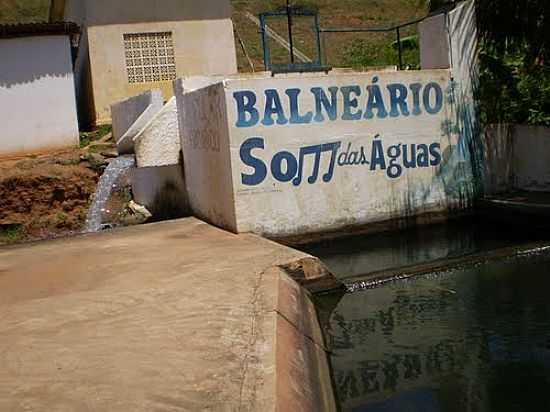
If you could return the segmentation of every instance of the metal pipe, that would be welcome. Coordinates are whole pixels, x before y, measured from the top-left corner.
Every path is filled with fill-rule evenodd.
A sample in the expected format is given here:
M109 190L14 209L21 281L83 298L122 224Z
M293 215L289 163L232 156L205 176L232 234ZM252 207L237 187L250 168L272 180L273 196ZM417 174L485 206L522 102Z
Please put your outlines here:
M388 32L392 31L415 24L419 23L429 17L433 15L433 13L424 17L414 20L385 28L321 28L319 31L329 33L352 32Z
M290 59L292 64L294 64L295 60L294 59L294 47L293 42L292 23L291 8L290 4L290 0L286 0L287 19L288 21L288 32L290 48Z
M267 35L265 27L265 16L261 15L260 16L260 21L261 33L264 58L264 64L265 70L270 70L270 66L269 49Z
M397 36L398 55L399 63L399 70L402 70L403 68L402 53L402 47L401 42L400 31L399 26L396 30Z

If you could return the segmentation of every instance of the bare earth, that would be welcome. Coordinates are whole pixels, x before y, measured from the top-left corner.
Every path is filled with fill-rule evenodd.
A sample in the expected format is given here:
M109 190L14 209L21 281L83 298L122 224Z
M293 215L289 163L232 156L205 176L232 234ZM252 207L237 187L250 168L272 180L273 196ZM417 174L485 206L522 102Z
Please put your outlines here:
M0 411L275 411L275 393L287 405L277 407L280 411L333 410L334 402L330 390L311 387L301 374L307 372L311 383L319 376L327 376L322 340L305 318L314 315L314 310L305 304L304 292L289 278L282 278L275 266L307 256L252 235L233 235L189 217L182 220L122 229L118 231L25 245L0 248ZM295 348L287 353L275 349L276 338L290 343ZM283 285L289 292L284 296L277 292ZM283 309L278 309L278 299L283 303Z
M99 176L98 172L91 169L89 162L80 161L81 151L77 149L57 153L0 160L0 245L24 241L51 238L78 232L83 226L89 205L90 196L94 193Z

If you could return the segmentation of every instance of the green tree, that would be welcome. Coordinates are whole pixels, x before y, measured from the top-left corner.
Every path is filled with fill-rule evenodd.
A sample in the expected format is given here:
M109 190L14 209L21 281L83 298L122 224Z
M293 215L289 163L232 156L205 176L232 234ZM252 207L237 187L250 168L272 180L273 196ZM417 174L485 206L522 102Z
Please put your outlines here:
M550 57L550 0L475 0L478 31L480 39L480 100L483 123L508 122L550 126L550 69L547 63Z
M550 40L550 0L476 0L476 14L478 26L478 32L485 48L499 57L503 57L509 53L523 53L526 65L542 65L550 56L549 44Z

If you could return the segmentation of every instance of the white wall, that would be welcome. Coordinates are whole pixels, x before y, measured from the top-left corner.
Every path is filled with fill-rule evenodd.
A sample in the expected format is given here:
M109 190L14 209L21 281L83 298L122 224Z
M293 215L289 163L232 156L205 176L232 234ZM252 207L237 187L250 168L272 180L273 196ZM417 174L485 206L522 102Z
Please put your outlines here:
M179 135L177 112L176 99L172 98L149 122L139 133L134 139L134 144L137 166L144 167L178 165L180 161L181 143Z
M79 141L74 82L71 58L69 36L43 36L8 39L0 39L0 122L2 126L0 133L0 156L22 154L77 146Z
M274 237L329 231L397 218L404 218L427 212L444 212L451 208L463 208L469 205L471 176L467 162L457 146L458 137L454 132L455 106L447 99L450 83L450 70L377 72L286 75L269 78L230 79L218 84L176 96L183 103L181 121L187 185L192 208L200 216L214 223L239 232L253 232ZM374 94L375 84L379 88L387 113L382 119L373 109L374 118L345 121L344 98L346 87L357 86L361 95L349 97L357 106L350 105L351 117L359 111L365 114L369 86ZM337 110L333 121L325 109L321 110L322 118L318 117L313 88L321 88L331 99L330 88L335 88ZM427 159L421 157L413 163L418 167L404 168L401 153L390 170L389 149L402 151L405 144L410 157L413 144L418 153L428 150ZM243 114L239 123L239 96L243 92L256 99L254 108L258 113L258 121L248 126L252 110ZM272 115L273 124L263 124L267 95L278 96L283 116ZM390 89L407 90L407 96L392 109ZM292 117L290 96L297 91L298 109ZM212 117L224 119L217 111L221 105L227 108L227 121L212 121ZM320 151L318 174L315 178L315 150ZM216 141L217 150L209 150L207 142ZM387 167L380 164L371 167L381 155ZM373 158L374 147L381 148L380 156ZM425 90L431 91L427 95L427 110L423 98ZM278 100L273 100L267 107L278 107ZM365 155L363 162L359 162L362 148ZM307 123L299 123L304 116L309 118ZM355 159L359 164L346 164ZM418 99L412 89L419 90ZM226 176L231 176L231 182L226 182ZM225 100L219 102L221 92ZM439 94L439 107L435 102ZM304 175L298 179L300 169ZM227 144L231 153L225 152ZM228 127L228 132L219 128Z
M164 107L162 94L160 90L150 90L140 94L129 98L111 105L112 128L114 140L116 141L119 154L126 154L134 152L134 139L142 130L159 112Z
M229 146L229 127L227 121L226 103L223 83L216 83L200 89L187 92L183 91L181 82L175 82L175 88L181 144L184 156L185 179L190 206L195 215L217 225L233 231L237 230L236 223L234 197L232 182L232 167Z
M380 167L371 170L374 141L381 141L388 166L387 150L395 144L440 145L439 152L451 161L457 138L445 133L444 122L452 117L452 110L445 97L450 79L448 70L436 71L357 73L340 75L288 77L265 80L226 81L226 96L231 134L232 169L238 231L261 233L270 236L284 236L333 230L428 212L445 210L452 205L459 207L459 197L446 196L454 184L443 162L434 166L403 169L401 176L393 177ZM290 100L285 93L289 89L300 89L299 113L316 112L313 95L310 89L320 87L329 95L329 87L337 87L337 118L332 122L323 110L323 121L304 124L264 125L259 123L253 127L236 127L238 116L234 92L253 91L257 99L257 107L262 117L266 100L266 89L276 90L281 99L286 118L290 120ZM361 95L357 97L357 107L351 111L365 113L367 86L373 86L376 77L389 115L380 119L375 109L373 119L343 120L343 87L358 85ZM425 87L430 83L436 84L441 92L441 108L436 114L428 114L421 104L421 114L413 115L414 103L410 84L420 84ZM265 149L257 148L250 153L265 164L267 172L264 180L254 185L244 183L243 174L253 174L254 168L244 163L241 157L242 145L252 137L263 138ZM296 176L303 170L302 182L292 180L287 182L276 179L272 170L275 155L283 151L292 153L298 166ZM390 116L389 84L403 85L410 92L407 100L409 115ZM333 154L329 151L323 152L319 159L320 165L318 179L307 180L315 169L315 155L310 154L303 157L303 168L300 167L300 151L306 147L339 142L339 149ZM367 163L360 165L343 165L345 153L358 152L364 150ZM324 176L330 169L330 160L336 161L333 177ZM456 163L450 163L448 167L457 168ZM403 162L400 158L396 161L402 166ZM435 100L433 91L431 102Z

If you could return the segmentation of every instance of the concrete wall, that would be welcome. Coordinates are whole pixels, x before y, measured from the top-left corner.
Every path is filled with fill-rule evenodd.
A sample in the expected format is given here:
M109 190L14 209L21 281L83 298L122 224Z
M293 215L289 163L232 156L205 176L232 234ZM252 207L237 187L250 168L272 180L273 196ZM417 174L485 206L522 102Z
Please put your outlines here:
M134 139L137 167L145 167L175 165L179 164L180 160L181 144L179 134L176 99L172 98L149 122L139 133Z
M513 138L513 187L521 190L536 191L550 191L550 128L545 127L527 126L518 125L514 127Z
M486 128L484 141L486 165L485 180L485 194L490 195L518 190L529 191L550 191L550 127L504 124L490 125Z
M73 21L83 26L81 49L77 61L77 88L79 100L79 117L83 126L87 127L93 123L102 124L111 122L109 106L116 102L148 90L157 88L162 90L165 101L172 97L172 81L137 83L129 83L126 70L123 40L124 33L172 32L175 46L176 72L178 77L196 75L225 75L237 72L236 52L231 17L230 0L134 0L129 8L127 0L66 0L60 8L64 8L64 20ZM64 0L57 0L60 4Z
M189 215L189 208L184 179L183 174L183 167L180 163L175 165L148 167L140 167L133 169L131 178L133 198L138 204L143 205L152 213L154 219L161 219L163 220L184 217Z
M113 136L120 154L134 153L134 139L162 108L163 104L162 93L158 90L149 90L144 93L116 103L111 106Z
M2 126L0 134L0 156L22 154L78 146L79 140L74 84L69 37L60 35L6 39L0 39L0 118Z
M450 48L446 22L447 18L446 14L439 14L428 18L418 24L418 32L420 48L420 63L422 69L442 69L450 67Z
M176 72L178 76L228 74L237 72L235 48L232 23L230 19L222 20L197 20L115 25L95 26L88 28L89 45L95 109L97 116L97 123L105 123L110 121L109 107L112 103L153 88L162 89L166 101L172 96L172 81L137 83L129 83L126 67L123 39L123 35L129 33L172 32L175 51Z
M188 203L181 159L181 145L179 133L176 99L172 99L155 113L151 104L145 112L150 111L153 117L144 125L140 125L141 129L131 141L135 152L137 167L133 172L132 185L134 200L140 204L145 205L153 215L153 218L162 219L178 218L188 215ZM129 129L138 129L140 119Z
M272 78L229 79L220 84L177 96L184 111L202 106L204 113L209 113L220 105L227 108L228 134L216 128L225 126L223 121L216 126L197 115L193 118L185 114L179 118L185 129L201 130L200 124L208 124L209 129L198 134L200 138L191 139L187 130L182 131L184 142L196 140L196 148L216 137L216 145L221 151L191 150L184 144L185 169L191 207L201 217L239 232L251 231L273 237L312 233L364 225L373 222L466 207L471 199L469 165L457 148L458 136L450 125L455 117L455 107L446 97L451 86L449 70L428 71L315 74L289 75ZM227 176L231 176L231 189L224 192L209 189ZM217 216L231 217L231 207L235 210L234 221L222 225ZM215 103L221 91L225 94L223 103ZM408 152L408 169L404 164L404 151ZM230 145L230 154L224 153L224 144Z
M232 157L230 149L230 134L226 106L226 95L223 83L215 83L204 88L186 92L181 89L177 90L177 108L182 149L184 156L184 165L187 191L191 208L196 215L217 225L233 231L237 231L237 225L235 213L234 192L232 181Z
M514 126L507 124L499 124L486 127L483 140L484 144L483 156L485 160L484 175L484 194L491 195L506 192L512 189L512 180L514 165Z

